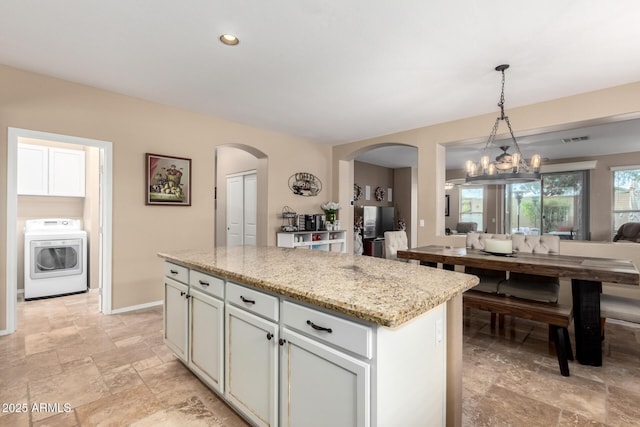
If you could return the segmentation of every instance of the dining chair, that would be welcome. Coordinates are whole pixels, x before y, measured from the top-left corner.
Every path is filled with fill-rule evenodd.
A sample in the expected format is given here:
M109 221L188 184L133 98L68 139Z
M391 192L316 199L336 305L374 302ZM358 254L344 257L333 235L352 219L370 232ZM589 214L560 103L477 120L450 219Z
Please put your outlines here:
M559 278L555 277L531 274L510 272L508 279L501 281L498 285L498 293L513 297L540 302L557 303L559 294ZM559 254L560 246L560 237L555 235L532 235L514 234L512 237L512 245L514 252L523 253L533 253L555 255ZM499 320L499 328L504 328L504 315L500 315ZM550 327L550 337L552 332Z
M559 292L559 278L555 277L521 273L510 273L509 278L500 282L498 286L498 293L519 298L532 300L542 302L548 302L557 303ZM528 235L514 234L512 237L512 245L514 252L521 253L533 253L555 255L559 255L560 243L560 237L553 235Z
M506 279L506 271L492 270L482 268L465 266L465 273L477 276L480 280L478 284L470 290L494 294L498 292L498 283ZM505 234L493 234L487 233L469 232L466 237L466 247L472 249L485 250L485 243L487 239L493 239L508 240L510 236ZM495 329L496 318L496 314L491 311L491 327Z
M406 232L407 231L401 230L397 231L388 231L384 232L385 246L385 258L392 259L405 262L409 260L402 259L398 259L397 254L398 250L404 250L408 249L408 240Z
M476 275L480 278L480 283L471 289L478 291L492 293L498 293L498 283L501 281L506 279L506 272L502 271L473 267L465 267L465 273ZM492 239L507 240L511 237L505 234L495 234L487 233L469 232L466 237L466 247L471 249L484 250L486 239Z

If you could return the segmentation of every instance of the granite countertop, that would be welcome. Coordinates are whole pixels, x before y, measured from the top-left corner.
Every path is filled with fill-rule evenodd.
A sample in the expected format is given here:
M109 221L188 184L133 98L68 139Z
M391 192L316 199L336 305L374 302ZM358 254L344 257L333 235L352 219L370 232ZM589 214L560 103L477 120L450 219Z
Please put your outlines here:
M478 277L470 275L385 259L316 250L246 246L203 251L187 250L168 253L158 253L159 257L171 262L271 292L313 305L388 327L396 327L455 297L478 283Z

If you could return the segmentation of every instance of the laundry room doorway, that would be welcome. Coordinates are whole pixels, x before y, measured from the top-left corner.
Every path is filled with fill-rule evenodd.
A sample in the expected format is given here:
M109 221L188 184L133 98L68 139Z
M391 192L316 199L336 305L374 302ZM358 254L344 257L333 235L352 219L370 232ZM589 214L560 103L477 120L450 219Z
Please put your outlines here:
M112 143L104 141L23 129L9 128L8 137L7 176L7 249L6 296L7 306L6 333L13 333L19 326L17 322L17 301L27 287L41 286L44 296L52 296L71 292L57 281L53 273L30 275L29 271L38 253L49 263L45 268L54 268L65 263L51 256L60 255L50 249L44 252L36 248L46 245L47 233L64 243L64 233L86 233L86 249L69 258L80 265L86 275L86 288L98 294L98 310L104 314L111 314L112 179ZM23 229L31 227L35 222L40 228L36 231L23 234ZM80 224L75 230L63 230L71 224ZM40 295L27 292L24 296ZM52 288L47 290L50 281Z

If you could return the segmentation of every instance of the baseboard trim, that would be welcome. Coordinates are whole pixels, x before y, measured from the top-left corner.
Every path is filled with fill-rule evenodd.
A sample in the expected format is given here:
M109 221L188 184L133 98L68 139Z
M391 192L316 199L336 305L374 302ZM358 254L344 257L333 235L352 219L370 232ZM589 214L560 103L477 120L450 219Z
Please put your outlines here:
M110 314L116 314L133 311L156 306L163 305L163 301L162 300L158 301L131 306L130 306L117 309L113 309Z

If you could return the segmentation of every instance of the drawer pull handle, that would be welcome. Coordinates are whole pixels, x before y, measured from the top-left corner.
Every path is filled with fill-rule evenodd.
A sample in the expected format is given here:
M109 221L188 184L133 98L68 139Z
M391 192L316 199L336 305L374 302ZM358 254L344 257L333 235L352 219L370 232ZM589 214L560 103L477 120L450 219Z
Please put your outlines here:
M199 280L199 284L203 286L210 286L210 284L209 283L202 280Z
M191 298L191 296L192 295L188 294L184 297L187 299Z
M180 294L180 296L184 296L186 293L187 292L181 291Z
M266 336L268 340L271 340L273 338L273 334L269 332L268 332Z
M255 300L251 300L246 298L242 296L240 296L240 298L244 303L249 304L255 304Z
M280 338L279 341L279 345L282 346L286 343L286 339L284 339Z
M323 331L325 331L329 333L332 333L332 329L331 328L327 328L314 324L312 321L308 320L307 319L306 323L311 326L314 330Z
M176 275L174 274L178 274L178 271L172 269L171 268L170 273Z

